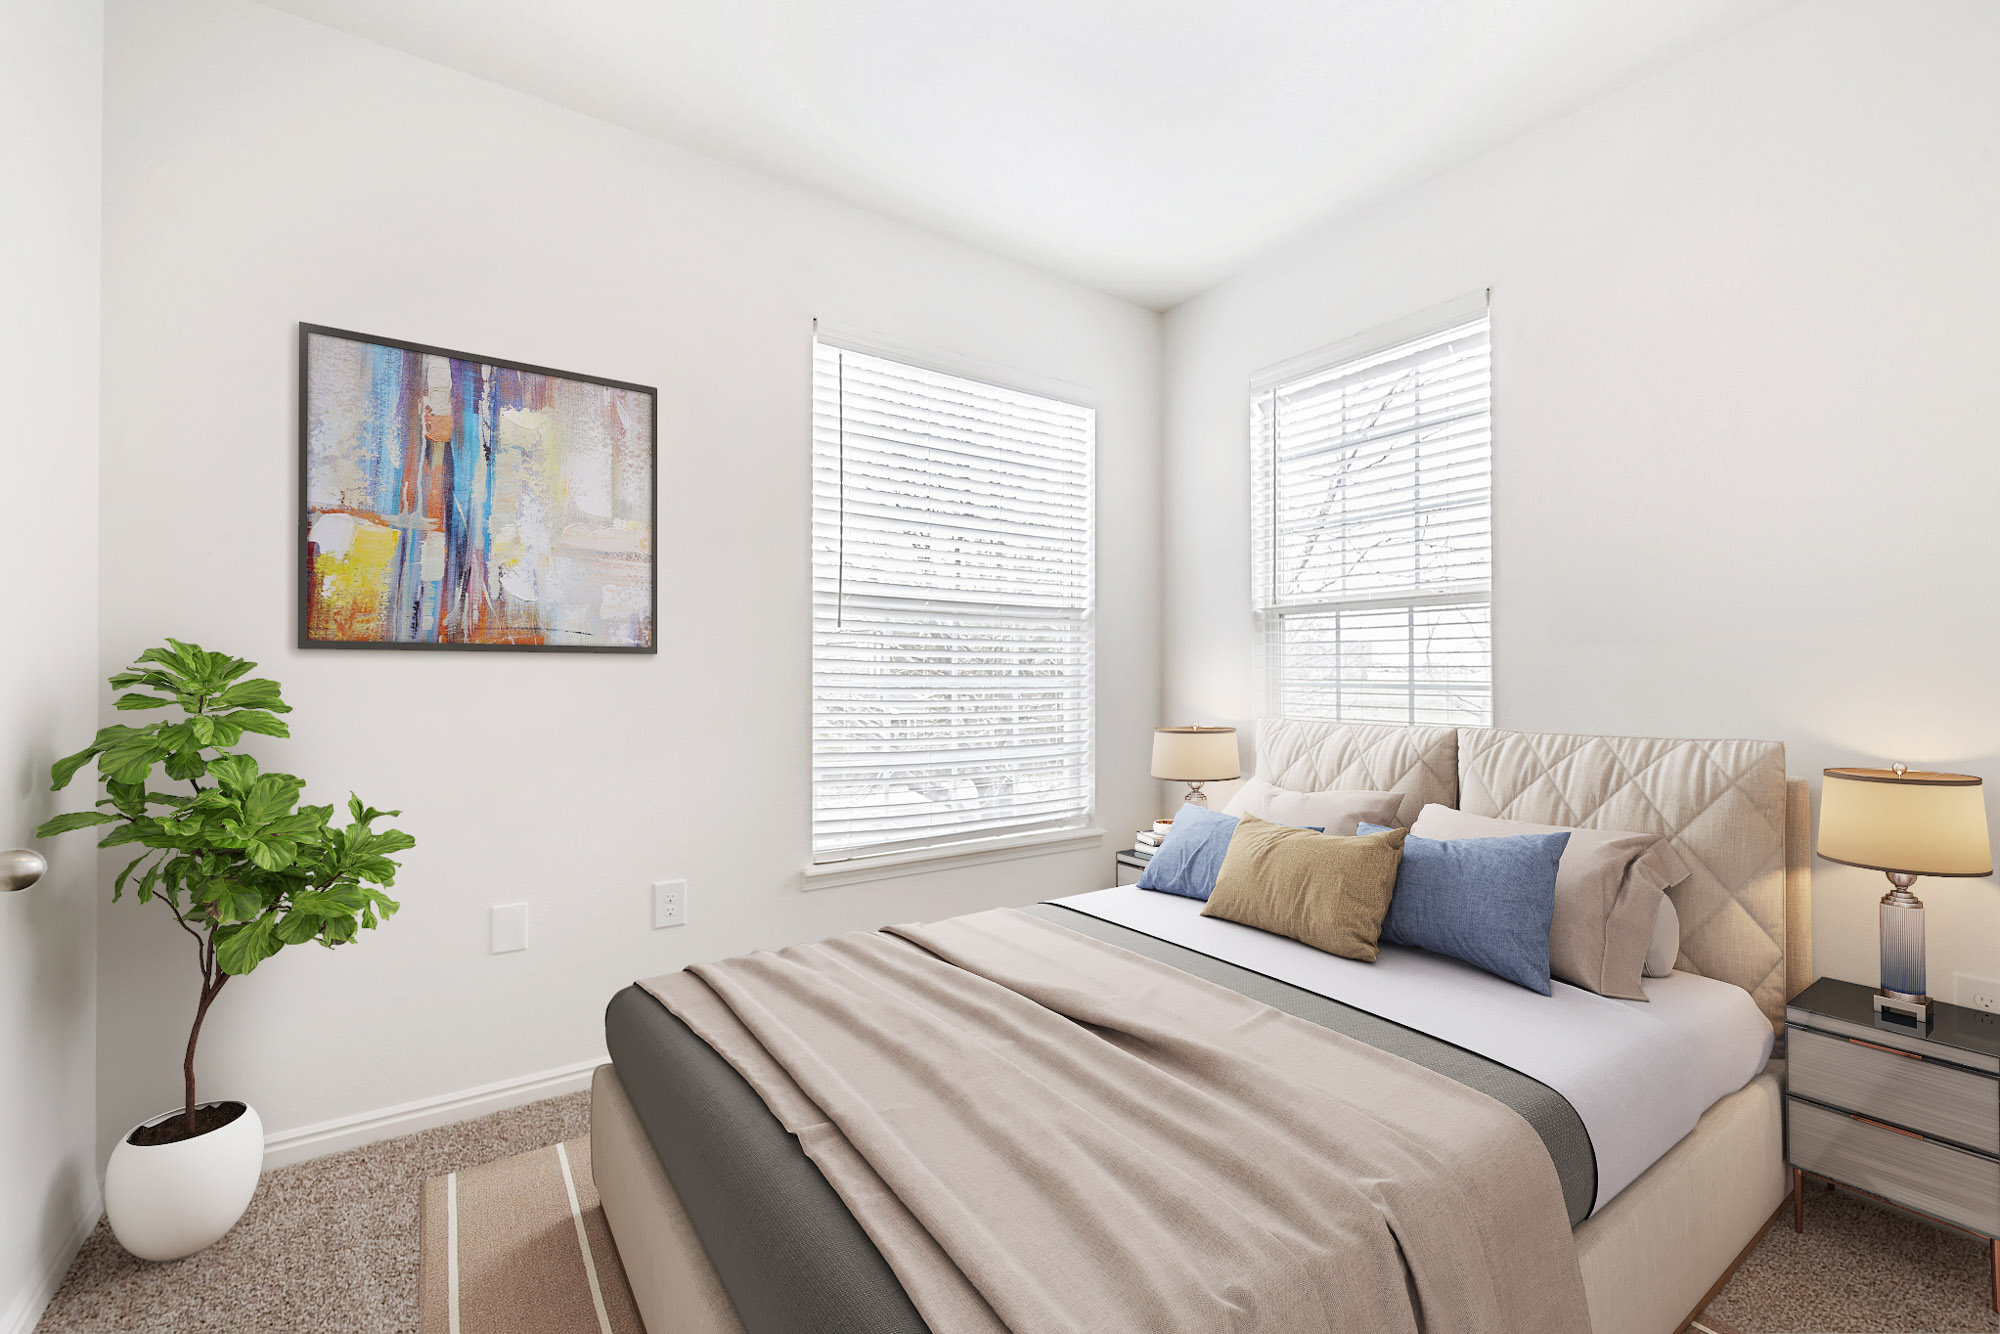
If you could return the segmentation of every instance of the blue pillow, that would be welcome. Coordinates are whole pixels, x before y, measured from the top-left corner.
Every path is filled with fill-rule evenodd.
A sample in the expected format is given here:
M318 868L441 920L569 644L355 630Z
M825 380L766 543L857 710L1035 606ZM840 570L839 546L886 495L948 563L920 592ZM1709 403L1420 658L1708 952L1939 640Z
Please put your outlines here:
M1544 995L1550 995L1550 941L1557 869L1570 835L1567 831L1545 834L1442 840L1407 837L1393 896L1381 929L1380 940L1452 956ZM1384 827L1365 823L1358 825L1358 834L1383 833Z
M1209 898L1238 821L1236 817L1211 811L1204 806L1182 805L1160 847L1149 860L1137 886L1205 901Z

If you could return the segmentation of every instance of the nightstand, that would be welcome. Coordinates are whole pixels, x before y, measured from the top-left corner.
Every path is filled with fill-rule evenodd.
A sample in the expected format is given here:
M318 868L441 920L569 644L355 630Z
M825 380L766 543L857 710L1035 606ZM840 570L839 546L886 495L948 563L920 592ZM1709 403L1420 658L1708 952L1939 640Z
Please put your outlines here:
M2000 1015L1935 1002L1927 1026L1874 1012L1869 987L1823 978L1795 996L1786 1008L1788 1160L1793 1167L1794 1229L1804 1230L1804 1179L1811 1175L1989 1241L1995 1310L2000 1312Z
M1124 886L1137 884L1149 860L1128 849L1119 851L1115 858L1115 886Z

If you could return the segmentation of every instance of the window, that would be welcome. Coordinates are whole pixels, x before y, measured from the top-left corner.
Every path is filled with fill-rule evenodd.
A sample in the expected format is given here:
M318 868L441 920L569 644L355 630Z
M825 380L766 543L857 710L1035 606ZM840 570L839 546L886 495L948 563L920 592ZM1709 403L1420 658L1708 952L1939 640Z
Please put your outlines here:
M1483 294L1481 298L1265 373L1252 387L1253 590L1263 711L1284 715L1385 723L1489 724L1491 717L1491 425L1489 323Z
M813 434L813 855L818 863L1089 824L1094 793L1093 409L817 341L815 347Z

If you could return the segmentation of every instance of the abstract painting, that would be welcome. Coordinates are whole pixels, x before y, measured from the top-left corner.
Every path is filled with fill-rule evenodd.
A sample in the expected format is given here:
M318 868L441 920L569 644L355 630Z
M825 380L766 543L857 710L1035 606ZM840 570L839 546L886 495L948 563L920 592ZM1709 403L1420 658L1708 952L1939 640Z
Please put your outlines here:
M300 646L656 652L655 389L302 324Z

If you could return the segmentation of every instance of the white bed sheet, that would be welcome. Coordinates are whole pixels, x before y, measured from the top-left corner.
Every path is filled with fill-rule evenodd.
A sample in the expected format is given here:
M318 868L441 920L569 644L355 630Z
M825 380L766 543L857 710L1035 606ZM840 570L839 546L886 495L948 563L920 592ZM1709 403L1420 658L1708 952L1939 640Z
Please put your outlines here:
M1345 959L1271 933L1202 914L1200 901L1128 886L1052 900L1061 905L1240 966L1440 1038L1530 1075L1565 1096L1580 1116L1595 1149L1598 1181L1594 1214L1690 1132L1708 1107L1748 1084L1765 1066L1773 1049L1774 1032L1747 991L1731 984L1680 972L1643 981L1647 1002L1606 998L1557 980L1547 998L1452 958L1386 944L1373 965Z

